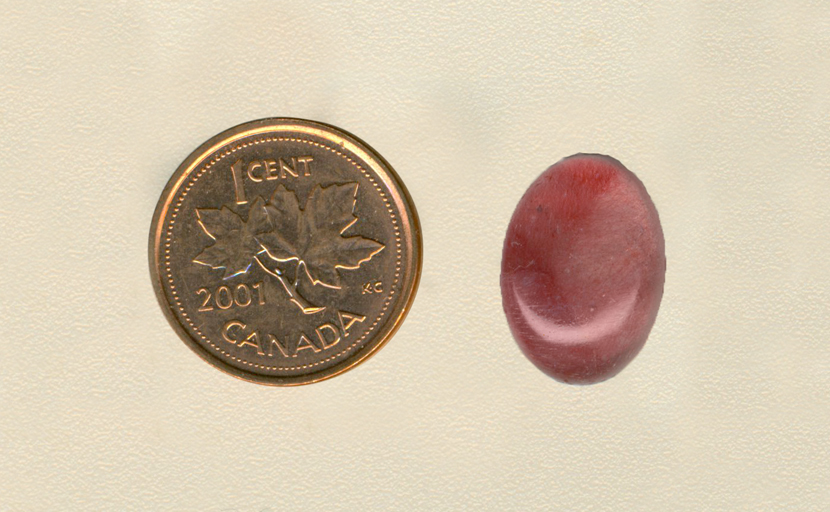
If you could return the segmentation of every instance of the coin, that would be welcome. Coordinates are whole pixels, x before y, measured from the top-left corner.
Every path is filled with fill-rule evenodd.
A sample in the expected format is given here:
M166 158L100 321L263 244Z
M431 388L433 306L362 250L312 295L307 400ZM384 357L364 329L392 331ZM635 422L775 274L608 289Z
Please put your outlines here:
M417 213L408 192L391 166L374 150L353 135L324 123L288 118L272 118L242 124L213 137L191 154L178 168L163 191L154 214L149 242L151 275L158 300L169 321L188 346L209 363L234 376L254 382L276 385L306 384L335 376L361 363L383 346L400 326L413 301L420 276L422 253L421 234Z

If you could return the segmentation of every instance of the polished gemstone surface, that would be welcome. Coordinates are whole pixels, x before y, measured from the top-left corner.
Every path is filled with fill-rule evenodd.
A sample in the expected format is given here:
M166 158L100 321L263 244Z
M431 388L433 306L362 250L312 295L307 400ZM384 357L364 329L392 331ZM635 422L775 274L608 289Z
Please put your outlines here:
M656 209L641 181L618 161L604 155L578 154L562 160L545 171L528 189L517 206L508 228L503 250L501 285L503 305L513 336L526 356L545 373L564 383L589 384L603 381L619 373L637 354L643 346L655 321L662 297L666 265L663 233Z

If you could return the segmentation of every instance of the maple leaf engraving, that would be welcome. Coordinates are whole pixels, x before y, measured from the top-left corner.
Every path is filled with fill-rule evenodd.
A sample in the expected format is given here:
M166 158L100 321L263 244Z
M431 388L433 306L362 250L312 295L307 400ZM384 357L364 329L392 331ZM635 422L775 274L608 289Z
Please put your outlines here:
M198 223L215 242L203 250L193 261L216 269L225 268L224 280L246 273L254 262L280 282L291 300L307 314L318 312L324 309L310 304L297 289L301 277L306 276L312 284L337 289L341 287L340 270L354 270L384 249L385 245L359 235L343 235L358 220L354 213L358 187L357 182L322 187L318 185L311 191L302 209L295 193L279 184L267 202L258 195L251 205L247 221L226 206L216 209L196 209Z
M385 248L379 242L360 236L343 236L344 232L358 220L354 213L358 183L330 185L326 187L316 186L309 195L304 208L300 209L296 195L279 184L265 208L275 227L273 231L261 234L258 238L270 257L282 261L295 259L313 283L335 288L340 288L339 269L355 269Z
M216 269L225 268L225 279L246 272L250 266L255 255L263 250L261 245L256 236L264 232L272 230L273 226L264 207L266 202L258 196L252 205L247 222L243 221L241 217L224 205L221 209L196 209L198 221L205 232L214 239L214 243L194 258L194 262L206 265Z

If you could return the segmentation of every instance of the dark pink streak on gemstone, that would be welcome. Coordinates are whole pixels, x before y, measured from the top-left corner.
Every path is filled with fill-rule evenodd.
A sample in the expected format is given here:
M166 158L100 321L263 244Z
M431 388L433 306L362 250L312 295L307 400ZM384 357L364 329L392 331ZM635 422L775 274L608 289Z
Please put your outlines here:
M501 282L503 304L512 333L523 352L542 371L563 382L586 384L599 382L617 374L634 358L643 346L654 323L662 296L666 264L663 235L656 209L639 179L612 157L580 154L562 160L547 170L533 183L519 202L509 225L503 251Z

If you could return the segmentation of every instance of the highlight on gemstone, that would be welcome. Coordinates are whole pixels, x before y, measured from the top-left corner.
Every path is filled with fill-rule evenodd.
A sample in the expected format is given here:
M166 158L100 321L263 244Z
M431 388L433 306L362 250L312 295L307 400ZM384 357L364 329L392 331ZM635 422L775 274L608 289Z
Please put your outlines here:
M519 202L511 219L504 242L500 281L503 305L512 334L523 353L542 371L560 381L573 384L592 384L611 378L628 365L644 346L656 318L663 293L666 266L664 237L656 209L642 182L616 159L599 154L578 154L564 159L547 169L533 182Z

